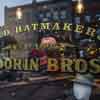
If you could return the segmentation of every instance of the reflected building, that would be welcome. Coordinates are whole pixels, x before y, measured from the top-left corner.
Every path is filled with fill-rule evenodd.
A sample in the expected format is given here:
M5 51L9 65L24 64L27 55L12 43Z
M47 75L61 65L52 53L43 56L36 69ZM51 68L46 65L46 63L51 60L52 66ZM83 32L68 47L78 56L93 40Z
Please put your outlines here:
M59 32L60 36L57 35L56 32L52 32L48 31L49 32L44 31L28 32L26 32L15 34L15 28L16 26L22 24L20 25L24 25L31 24L33 22L39 23L44 22L52 22L50 23L59 22L59 23L66 22L72 22L73 24L73 20L74 18L74 23L80 24L80 20L83 20L83 24L87 22L91 22L93 16L99 16L99 13L97 9L100 9L100 3L98 3L95 1L91 2L91 0L87 0L85 1L86 11L81 19L81 16L77 15L73 12L72 7L72 1L70 0L58 0L60 1L54 0L47 0L40 2L36 2L36 0L33 0L33 2L31 4L23 5L18 6L9 8L10 7L5 7L5 25L10 28L12 29L11 35L15 37L18 42L18 45L22 45L26 44L26 45L25 49L16 49L15 51L11 50L11 56L14 57L27 57L29 52L30 52L34 44L38 42L39 37L44 36L48 34L52 34L59 37L62 36L62 31ZM19 7L20 8L22 12L22 19L18 20L16 16L16 11ZM71 34L71 32L69 33L63 33L65 34ZM93 10L97 11L93 13ZM71 15L75 14L74 16ZM95 5L99 4L98 5L98 6ZM67 35L65 36L69 37ZM87 5L90 4L89 6ZM28 47L26 46L29 45Z
M43 22L71 22L71 4L70 0L65 0L56 2L54 1L49 1L37 2L34 0L33 0L32 4L23 5L9 8L10 7L5 7L5 25L11 29L11 36L14 36L18 42L19 47L22 43L23 46L25 44L26 46L24 50L23 48L21 49L11 50L11 57L27 57L29 52L30 52L32 48L34 43L37 43L37 41L40 35L44 35L49 33L50 35L50 32L25 32L16 34L14 29L15 29L16 26L21 24L22 25L32 24L30 23L34 22L38 23ZM22 12L22 19L17 19L16 15L16 11L19 7L20 8ZM27 45L31 45L29 46L27 48Z

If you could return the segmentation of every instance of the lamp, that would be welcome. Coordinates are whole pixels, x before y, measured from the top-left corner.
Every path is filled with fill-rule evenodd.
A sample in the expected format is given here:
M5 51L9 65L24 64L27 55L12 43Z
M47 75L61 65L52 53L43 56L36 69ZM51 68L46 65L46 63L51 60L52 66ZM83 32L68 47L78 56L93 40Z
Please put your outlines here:
M84 12L84 6L82 0L78 0L77 2L78 2L76 6L76 8L75 8L77 13L80 14Z
M17 20L18 18L19 20L22 19L22 9L21 8L17 8L16 13Z

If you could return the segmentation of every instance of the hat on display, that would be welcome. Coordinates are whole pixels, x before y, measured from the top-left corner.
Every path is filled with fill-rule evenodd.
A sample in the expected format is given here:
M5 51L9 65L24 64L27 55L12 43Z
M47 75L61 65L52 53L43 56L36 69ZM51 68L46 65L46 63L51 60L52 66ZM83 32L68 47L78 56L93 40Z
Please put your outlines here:
M76 78L77 79L71 80L75 83L84 85L93 86L95 85L93 83L94 79L93 75L89 74L78 74L77 73Z

